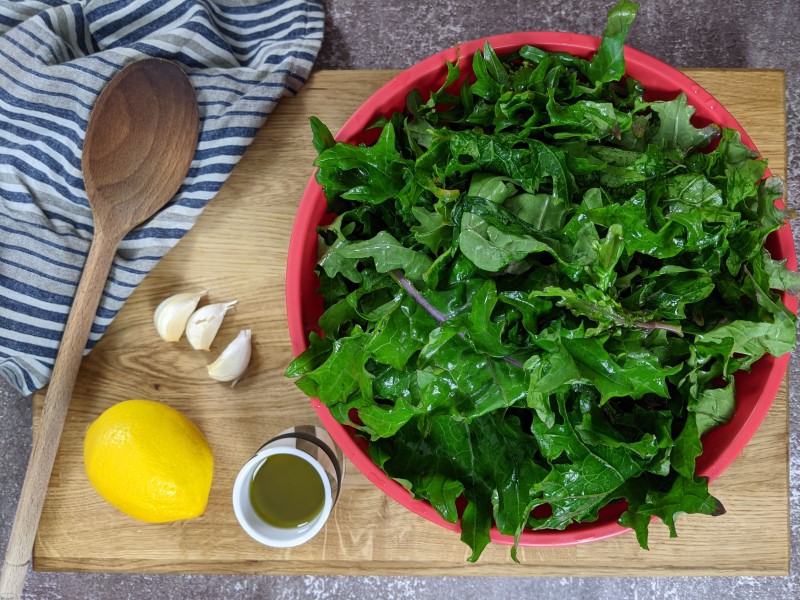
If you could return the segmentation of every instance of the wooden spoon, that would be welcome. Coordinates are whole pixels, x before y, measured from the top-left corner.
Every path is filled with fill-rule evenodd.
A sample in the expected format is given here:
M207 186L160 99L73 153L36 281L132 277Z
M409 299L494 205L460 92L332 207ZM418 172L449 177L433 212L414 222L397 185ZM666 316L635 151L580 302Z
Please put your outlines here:
M83 146L82 169L86 190L94 219L94 236L66 325L43 406L39 431L35 437L0 578L0 598L19 598L22 592L45 496L73 389L91 327L117 247L129 230L152 216L174 196L185 178L197 147L199 112L194 90L186 75L174 63L159 59L145 59L128 65L112 79L100 95L91 114Z

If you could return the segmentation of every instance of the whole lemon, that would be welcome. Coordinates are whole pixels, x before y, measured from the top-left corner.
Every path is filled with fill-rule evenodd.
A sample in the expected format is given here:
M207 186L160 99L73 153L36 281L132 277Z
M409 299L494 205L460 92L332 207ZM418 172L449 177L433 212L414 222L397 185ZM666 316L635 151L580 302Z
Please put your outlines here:
M119 403L107 409L88 427L84 441L84 465L90 483L103 498L124 513L145 522L165 522L192 518L202 515L206 508L213 475L213 456L206 439L196 425L180 412L162 403L148 400L127 400Z

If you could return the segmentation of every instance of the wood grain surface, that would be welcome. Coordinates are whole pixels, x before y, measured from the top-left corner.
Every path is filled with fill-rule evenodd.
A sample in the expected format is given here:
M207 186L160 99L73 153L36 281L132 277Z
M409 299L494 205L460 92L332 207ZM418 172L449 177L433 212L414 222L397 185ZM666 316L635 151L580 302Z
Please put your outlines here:
M34 568L42 570L281 574L579 576L686 575L781 575L789 572L787 387L782 387L762 427L734 464L711 487L728 511L722 517L684 516L678 522L679 538L669 539L666 527L653 523L649 551L640 550L632 532L595 543L556 548L522 548L518 565L510 559L508 546L491 545L476 565L465 562L469 552L456 535L413 514L375 488L348 462L344 488L328 524L314 540L295 549L271 549L252 541L236 523L229 499L236 472L261 444L290 425L319 422L307 399L281 374L291 358L284 303L284 272L293 217L311 172L314 155L306 118L313 113L336 130L362 101L394 74L375 71L316 71L297 97L283 99L216 199L209 206L196 226L144 281L82 366L54 469L34 551ZM215 453L215 477L206 514L198 519L162 525L143 524L121 514L102 500L87 483L82 464L82 435L91 421L113 403L130 398L147 398L165 402L189 415L206 434ZM687 70L688 74L714 95L743 125L777 174L785 175L784 73L777 71ZM158 339L151 317L159 301L177 291L209 289L209 302L239 299L237 311L227 317L210 353L192 351L185 340L171 345ZM253 329L254 355L249 375L233 389L208 379L204 368L241 328ZM35 397L36 416L41 407L41 393Z

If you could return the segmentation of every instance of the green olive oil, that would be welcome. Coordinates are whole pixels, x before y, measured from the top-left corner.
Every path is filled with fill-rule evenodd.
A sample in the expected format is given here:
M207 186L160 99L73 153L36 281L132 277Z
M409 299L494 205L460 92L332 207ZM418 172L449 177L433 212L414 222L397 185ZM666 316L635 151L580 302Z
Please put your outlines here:
M279 454L268 457L255 473L251 481L249 494L251 503L256 514L267 523L277 527L286 528L298 527L311 521L320 513L324 504L324 487L319 475L312 465L298 456L287 454Z

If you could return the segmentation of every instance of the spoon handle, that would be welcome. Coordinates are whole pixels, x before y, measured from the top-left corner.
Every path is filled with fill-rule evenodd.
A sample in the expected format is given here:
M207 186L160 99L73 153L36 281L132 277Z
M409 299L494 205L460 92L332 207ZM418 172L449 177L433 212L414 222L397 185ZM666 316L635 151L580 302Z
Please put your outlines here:
M43 405L38 434L32 439L32 449L0 577L0 599L17 599L21 596L49 480L55 459L75 382L94 318L117 247L120 240L110 238L97 231L91 245L64 331Z

